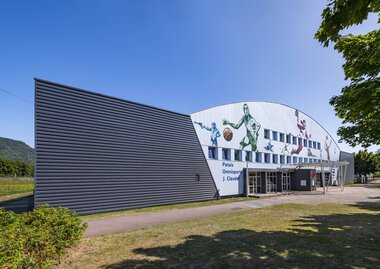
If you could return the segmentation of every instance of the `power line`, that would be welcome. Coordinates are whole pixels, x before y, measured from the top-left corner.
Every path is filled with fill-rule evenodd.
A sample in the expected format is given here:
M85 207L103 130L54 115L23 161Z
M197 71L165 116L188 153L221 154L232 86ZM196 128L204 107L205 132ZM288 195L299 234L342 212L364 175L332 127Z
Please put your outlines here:
M4 90L0 88L0 91L2 91L8 94L21 100L32 105L34 105L33 103L23 98L8 91Z

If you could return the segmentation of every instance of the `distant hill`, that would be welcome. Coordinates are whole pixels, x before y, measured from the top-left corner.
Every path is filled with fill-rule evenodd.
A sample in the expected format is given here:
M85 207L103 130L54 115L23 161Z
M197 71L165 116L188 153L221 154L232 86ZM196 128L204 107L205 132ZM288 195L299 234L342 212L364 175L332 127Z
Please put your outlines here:
M29 146L23 142L21 141L17 141L12 139L0 137L0 159L6 159L10 160L21 161L29 163L34 164L34 155L35 157L34 149Z

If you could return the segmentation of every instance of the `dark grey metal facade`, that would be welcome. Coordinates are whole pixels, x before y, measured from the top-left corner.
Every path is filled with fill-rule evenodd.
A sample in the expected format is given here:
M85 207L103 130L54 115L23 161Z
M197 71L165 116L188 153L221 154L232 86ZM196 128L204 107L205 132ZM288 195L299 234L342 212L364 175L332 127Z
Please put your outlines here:
M191 121L190 116L164 110L66 86L37 79L35 79L35 114L36 119L35 134L36 143L35 196L35 204L47 203L52 206L63 206L84 214L150 206L213 199L216 195L217 190Z
M346 179L345 183L347 184L351 184L354 183L354 175L355 177L354 170L354 157L352 153L345 152L341 151L340 154L340 161L345 161L349 162L346 173Z

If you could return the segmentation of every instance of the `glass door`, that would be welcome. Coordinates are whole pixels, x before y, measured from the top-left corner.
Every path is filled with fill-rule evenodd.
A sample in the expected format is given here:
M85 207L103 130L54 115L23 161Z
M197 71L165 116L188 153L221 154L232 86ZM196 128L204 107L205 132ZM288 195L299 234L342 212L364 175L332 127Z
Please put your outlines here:
M260 172L253 172L249 174L249 194L260 193L261 193L261 179Z
M267 189L267 193L276 192L277 192L277 173L275 172L266 172L266 177Z
M290 174L289 172L285 173L286 172L282 173L282 190L285 191L290 191L291 187L290 182Z

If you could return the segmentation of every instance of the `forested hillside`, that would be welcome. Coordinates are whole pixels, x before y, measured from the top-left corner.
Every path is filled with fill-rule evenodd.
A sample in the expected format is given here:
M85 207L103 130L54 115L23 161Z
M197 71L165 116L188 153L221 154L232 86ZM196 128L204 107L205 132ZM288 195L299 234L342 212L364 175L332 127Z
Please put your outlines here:
M34 164L34 149L29 146L23 142L21 141L17 141L12 139L0 137L0 159L19 161Z

